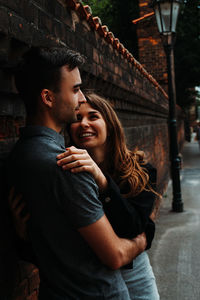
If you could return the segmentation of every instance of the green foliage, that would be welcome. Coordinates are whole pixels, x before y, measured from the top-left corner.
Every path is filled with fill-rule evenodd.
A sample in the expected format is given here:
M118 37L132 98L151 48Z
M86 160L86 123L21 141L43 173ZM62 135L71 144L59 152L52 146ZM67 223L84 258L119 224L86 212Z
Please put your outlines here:
M93 13L93 15L100 14L98 13L102 14L102 10L103 11L107 10L108 12L112 12L113 5L111 4L109 0L100 0L102 1L96 0L85 0L84 3L90 5L92 9Z
M180 13L177 26L177 38L174 50L175 50L175 61L176 81L177 99L177 103L184 108L189 107L192 101L197 93L194 89L195 87L200 85L200 4L199 0L187 0L184 4Z
M117 39L118 37L120 41L137 59L138 55L137 38L136 30L136 26L133 25L131 21L139 17L139 13L138 0L122 0L124 1L118 0L85 0L84 3L90 5L94 16L96 15L100 17L103 25L107 25L110 32L111 30Z

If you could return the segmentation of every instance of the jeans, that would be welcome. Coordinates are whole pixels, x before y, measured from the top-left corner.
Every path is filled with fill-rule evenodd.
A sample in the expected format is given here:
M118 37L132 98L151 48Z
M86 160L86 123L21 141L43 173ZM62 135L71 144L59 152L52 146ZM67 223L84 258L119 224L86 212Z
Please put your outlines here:
M131 269L121 269L122 278L123 277L128 288L131 300L158 300L160 299L157 288L154 274L149 260L148 255L146 252L142 252L137 258L133 260L133 268Z

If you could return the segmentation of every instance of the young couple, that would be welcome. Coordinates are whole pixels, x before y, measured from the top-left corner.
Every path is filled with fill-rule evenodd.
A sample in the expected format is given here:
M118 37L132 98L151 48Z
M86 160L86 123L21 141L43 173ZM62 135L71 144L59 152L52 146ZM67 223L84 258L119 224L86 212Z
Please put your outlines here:
M41 281L39 299L60 300L70 299L89 300L108 299L118 300L141 299L157 300L159 297L154 277L147 254L144 250L149 248L154 235L154 224L150 217L154 204L156 194L154 191L157 171L148 164L144 165L141 155L127 149L124 134L120 123L113 109L105 100L93 93L87 94L86 99L80 88L81 84L81 77L78 69L84 61L81 55L73 51L62 48L32 48L24 57L15 76L16 86L25 104L27 115L27 125L21 131L19 140L10 154L7 166L7 175L11 186L15 184L17 193L21 193L26 200L30 218L28 222L28 234L39 269ZM60 133L67 122L72 145L66 149L64 138Z

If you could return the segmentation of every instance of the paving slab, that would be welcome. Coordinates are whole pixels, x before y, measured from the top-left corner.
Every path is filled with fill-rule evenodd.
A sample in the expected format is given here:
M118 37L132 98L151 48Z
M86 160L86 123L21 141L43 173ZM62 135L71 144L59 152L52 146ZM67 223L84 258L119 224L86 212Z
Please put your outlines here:
M180 213L171 212L172 194L172 185L170 180L166 193L163 198L159 216L156 222L156 233L152 248L149 252L151 262L155 275L161 300L200 300L200 152L197 142L193 141L190 143L185 143L183 151L183 168L181 171L181 182L182 196L184 204L184 212Z

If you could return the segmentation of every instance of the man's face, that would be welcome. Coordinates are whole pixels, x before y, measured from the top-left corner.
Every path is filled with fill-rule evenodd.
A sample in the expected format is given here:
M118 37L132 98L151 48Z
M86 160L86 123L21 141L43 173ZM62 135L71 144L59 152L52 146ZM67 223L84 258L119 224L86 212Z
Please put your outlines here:
M86 102L85 96L83 94L80 88L82 82L81 79L79 70L76 66L76 68L72 70L68 70L67 66L63 66L62 68L61 66L61 74L60 87L59 92L55 93L54 94L54 103L52 112L54 120L56 120L57 125L58 124L63 124L70 123L76 121L76 115L79 108L81 104Z

